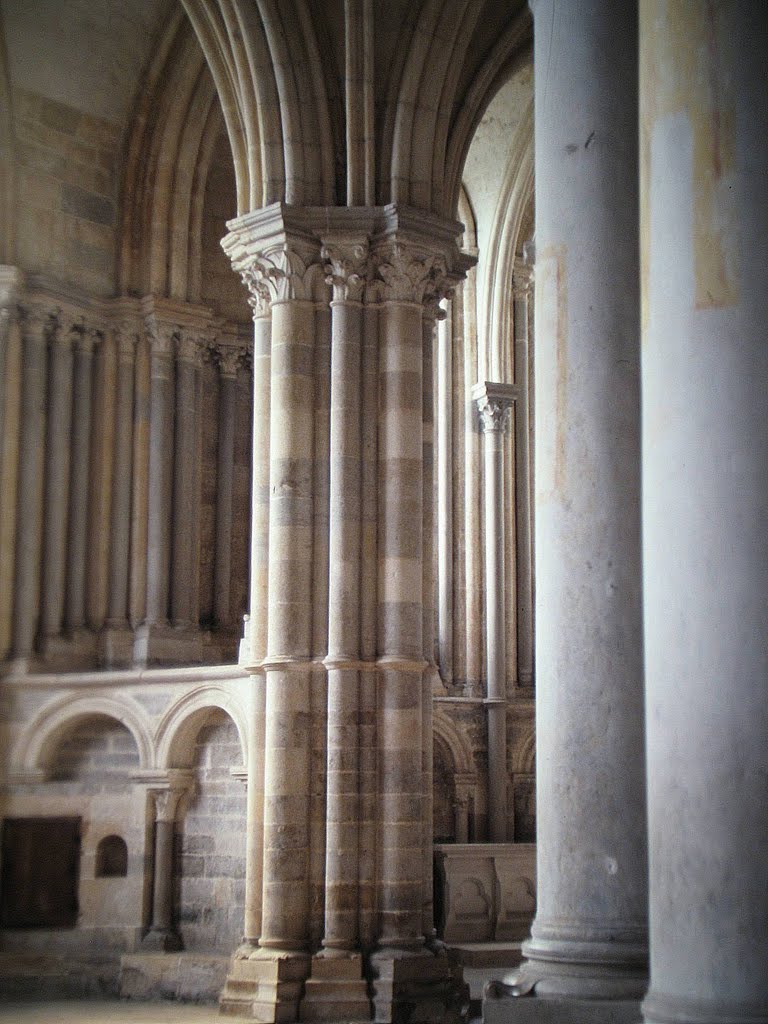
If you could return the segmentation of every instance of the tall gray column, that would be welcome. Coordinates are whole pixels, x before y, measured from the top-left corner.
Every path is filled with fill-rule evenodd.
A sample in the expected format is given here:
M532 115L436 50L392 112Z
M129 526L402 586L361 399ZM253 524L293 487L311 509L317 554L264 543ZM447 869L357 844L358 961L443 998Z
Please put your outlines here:
M183 331L177 342L176 357L175 421L174 430L172 548L170 597L171 623L176 628L196 629L199 625L198 536L200 499L199 494L200 429L199 388L204 338Z
M506 724L507 704L506 681L505 574L504 439L507 432L516 392L511 385L486 382L473 387L472 393L477 405L484 441L485 586L487 687L486 696L488 759L488 837L490 842L501 843L507 841L507 739Z
M768 6L759 1L672 4L663 0L640 4L641 222L644 315L642 357L643 435L643 528L649 827L651 981L643 1009L647 1022L705 1024L768 1021L768 783L766 779L768 646L768 347L766 343L765 298L768 293L768 93L766 89Z
M69 501L71 432L73 408L73 378L72 323L60 317L51 334L49 353L49 391L45 461L44 534L42 576L40 633L44 639L56 638L61 632L64 619Z
M108 628L128 628L128 618L130 532L131 528L131 487L132 465L136 328L131 322L123 322L116 328L118 355L114 458L112 485L112 507L109 573Z
M532 267L523 261L515 265L513 285L514 294L514 377L517 393L514 410L515 468L515 515L517 602L517 685L528 688L533 685L534 659L532 519L530 442L531 432L529 366L530 362L529 339L529 302L531 294Z
M635 4L595 0L574 5L538 0L533 4L535 24L536 166L536 458L537 870L537 913L516 981L517 990L564 997L639 998L646 987L647 917L640 531L638 225L637 178L637 16Z
M171 517L173 482L174 386L174 358L175 332L172 327L151 321L148 325L150 341L150 410L148 486L147 589L146 620L148 625L167 626L169 606L169 583L171 556Z
M88 548L88 508L91 459L91 431L93 388L93 353L97 335L84 324L73 331L74 343L72 440L70 471L66 597L64 619L67 632L71 635L84 628Z
M227 628L231 623L231 570L232 524L236 395L236 383L241 354L238 348L222 347L220 351L219 370L219 413L217 462L216 523L214 581L214 617L218 628Z
M16 521L16 565L14 585L14 611L11 653L18 662L26 661L33 653L39 618L40 574L41 565L44 481L44 450L46 415L47 335L50 325L48 311L38 305L23 309L22 330L22 395L19 468L17 498L18 510Z
M328 742L324 950L326 954L358 952L358 862L359 710L361 516L361 368L363 317L362 293L365 285L367 244L343 241L329 243L323 254L328 261L329 282L333 287L331 353L330 457L330 510L328 674Z

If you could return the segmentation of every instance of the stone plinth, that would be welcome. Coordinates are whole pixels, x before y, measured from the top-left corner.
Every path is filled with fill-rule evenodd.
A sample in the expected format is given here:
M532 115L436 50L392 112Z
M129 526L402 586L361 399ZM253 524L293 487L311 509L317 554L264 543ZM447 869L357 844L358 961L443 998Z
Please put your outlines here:
M370 1021L371 1007L367 992L367 985L362 974L362 958L360 954L336 956L317 956L313 958L311 976L305 983L304 995L299 1010L299 1020L303 1022L318 1021Z
M181 1001L216 1003L224 983L229 960L227 956L210 955L195 953L142 953L125 955L121 958L120 995L123 999L142 1000L173 999Z
M535 909L536 844L440 844L435 846L436 865L443 894L443 915L437 931L445 942L507 942L527 938Z
M309 966L309 955L269 955L267 951L257 951L250 959L232 959L220 1000L220 1011L223 1015L240 1016L268 1024L289 1024L297 1019L298 1007Z
M463 980L461 965L457 958L443 950L438 956L425 950L419 955L394 956L387 949L370 957L369 968L372 981L374 1013L374 1021L378 1024L414 1024L427 1021L442 1024L457 1024L466 1019L469 1006L469 989Z

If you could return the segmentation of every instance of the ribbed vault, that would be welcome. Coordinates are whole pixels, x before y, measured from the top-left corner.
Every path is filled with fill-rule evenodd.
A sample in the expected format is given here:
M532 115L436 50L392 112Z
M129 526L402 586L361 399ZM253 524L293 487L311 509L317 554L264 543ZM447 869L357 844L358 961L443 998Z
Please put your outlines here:
M241 214L278 201L304 206L402 203L443 217L454 217L458 205L461 170L473 133L490 99L530 47L531 18L523 2L505 6L473 0L426 0L405 6L347 2L343 25L333 4L308 4L301 0L182 0L203 52L218 93L237 170L238 210ZM393 48L378 46L377 32L396 40Z

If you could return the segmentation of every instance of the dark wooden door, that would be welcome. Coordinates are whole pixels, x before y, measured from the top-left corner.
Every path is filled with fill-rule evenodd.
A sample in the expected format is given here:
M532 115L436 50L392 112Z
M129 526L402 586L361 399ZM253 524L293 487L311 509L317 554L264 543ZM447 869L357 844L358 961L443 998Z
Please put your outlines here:
M7 928L69 928L75 926L78 914L77 898L79 877L81 817L52 817L48 818L8 818L3 820L2 841L2 868L0 880L0 924Z

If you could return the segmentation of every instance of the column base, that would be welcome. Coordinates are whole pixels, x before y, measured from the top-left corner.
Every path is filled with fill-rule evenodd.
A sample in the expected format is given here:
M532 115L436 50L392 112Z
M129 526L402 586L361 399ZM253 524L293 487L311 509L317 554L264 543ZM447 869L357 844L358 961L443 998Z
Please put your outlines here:
M178 628L165 624L141 625L135 630L133 648L133 663L138 667L192 665L204 663L204 634L201 630L193 628Z
M525 959L518 968L498 983L509 997L535 996L558 999L640 1001L645 994L648 984L647 951L645 945L604 942L562 941L532 939L523 944L522 952Z
M457 957L449 951L441 951L436 955L425 949L413 953L382 948L369 958L368 969L373 991L374 1021L380 1024L458 1024L466 1020L469 1009L469 989L463 978L462 967Z
M305 981L310 972L310 956L304 953L281 953L259 948L247 959L238 958L237 953L232 959L224 988L219 999L220 1012L224 1015L239 1016L269 1024L291 1024L298 1019L299 1005Z
M371 1002L368 996L367 985L362 973L362 955L356 952L342 955L325 956L321 954L312 958L311 977L305 982L304 995L299 1008L299 1022L327 1021L371 1021Z
M92 670L97 668L99 660L99 640L95 633L85 628L79 628L68 634L43 638L41 642L41 670L47 672L65 672L83 670Z
M142 951L151 952L177 952L183 949L183 944L179 935L175 932L171 930L151 929L144 937L141 943L141 947Z
M111 624L107 623L102 631L100 638L102 665L108 669L127 669L133 665L134 653L134 631L126 624Z

